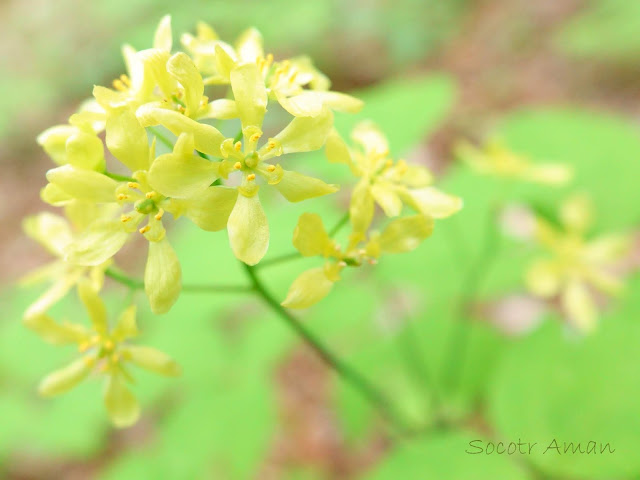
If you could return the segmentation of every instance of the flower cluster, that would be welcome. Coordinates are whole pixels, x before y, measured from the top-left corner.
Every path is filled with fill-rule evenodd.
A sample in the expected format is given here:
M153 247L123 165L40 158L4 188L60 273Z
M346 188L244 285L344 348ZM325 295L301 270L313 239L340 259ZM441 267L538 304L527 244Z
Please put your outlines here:
M108 324L104 305L99 297L106 276L118 279L113 257L135 236L142 236L149 243L143 285L153 314L168 312L182 291L182 274L179 259L167 237L167 227L184 217L209 233L226 230L232 254L250 267L264 258L269 246L269 223L261 202L261 189L275 189L290 203L335 193L339 186L286 168L288 156L325 148L329 162L347 164L356 178L348 213L352 229L346 248L340 247L325 230L319 216L308 212L301 216L292 241L302 256L322 256L325 266L302 273L292 284L283 306L304 309L326 296L344 268L376 263L382 255L412 251L431 233L434 221L459 211L463 202L432 187L433 175L424 167L391 159L385 136L370 122L360 123L352 133L354 148L348 147L333 127L334 112L355 113L364 105L357 98L330 90L330 81L305 56L279 60L264 51L261 34L253 28L242 33L233 45L222 41L210 26L199 22L196 35L184 34L180 39L185 51L175 52L169 16L163 18L157 28L152 47L138 52L128 45L122 49L127 71L114 80L110 87L94 86L93 95L64 123L43 131L37 140L56 165L46 173L47 183L40 196L47 204L64 209L65 217L45 212L24 220L25 231L57 257L55 262L32 273L25 282L48 281L52 286L24 313L25 324L53 344L75 343L85 356L43 380L40 390L45 395L61 394L95 371L108 377L104 401L116 426L129 425L137 419L140 409L125 383L130 380L129 362L168 376L178 374L178 367L168 356L150 348L129 345L128 340L136 335L135 306L128 307L111 329ZM90 315L92 327L55 322L48 311L75 286ZM379 232L374 226L376 204L391 221ZM414 213L401 217L404 205ZM289 118L277 129L277 120Z

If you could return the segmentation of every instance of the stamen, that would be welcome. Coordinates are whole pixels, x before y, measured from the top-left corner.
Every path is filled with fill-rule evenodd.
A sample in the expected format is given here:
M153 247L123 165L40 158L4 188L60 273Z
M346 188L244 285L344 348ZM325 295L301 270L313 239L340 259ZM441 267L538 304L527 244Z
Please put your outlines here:
M298 74L298 72L297 70L290 76L289 81L292 85L294 83L296 78Z
M270 165L267 167L267 171L269 172L273 172L277 169L276 168L274 165Z
M247 175L247 177L246 177L248 181L252 181L255 180L256 176L256 175L252 173L252 174Z
M162 208L160 208L158 213L156 214L154 218L159 221L160 220L161 220L165 212Z
M276 143L274 141L270 140L267 144L267 151L273 150L276 146Z
M134 182L128 182L127 186L131 189L139 189L140 187L140 185L138 183Z
M234 149L237 151L241 151L242 147L242 145L241 141L239 141L234 144Z
M139 229L139 233L142 234L144 234L151 230L151 226L150 225L146 225L145 227Z
M128 87L132 86L131 85L131 82L129 78L126 74L121 74L120 77L119 77L123 84L124 84Z
M201 99L201 104L202 106L206 106L208 104L209 100L210 99L206 96L203 96Z
M257 142L260 138L262 134L260 133L255 133L250 137L250 141L253 142Z
M121 193L117 195L117 199L121 201L129 199L129 196L125 194Z
M117 90L123 92L127 90L127 88L123 82L119 79L115 79L112 83L113 87Z
M234 164L234 169L239 170L243 167L242 166L241 161L240 163L239 161Z
M272 53L268 53L270 54L267 54L266 61L269 64L273 63L274 57Z
M103 346L104 350L108 351L112 351L115 345L114 345L113 341L110 340L106 340L103 344Z
M146 198L150 199L154 198L157 194L155 191L150 191L145 194Z
M120 217L121 222L125 223L131 220L133 218L130 215L122 214Z
M385 165L387 168L392 166L393 164L393 160L389 159L385 162Z

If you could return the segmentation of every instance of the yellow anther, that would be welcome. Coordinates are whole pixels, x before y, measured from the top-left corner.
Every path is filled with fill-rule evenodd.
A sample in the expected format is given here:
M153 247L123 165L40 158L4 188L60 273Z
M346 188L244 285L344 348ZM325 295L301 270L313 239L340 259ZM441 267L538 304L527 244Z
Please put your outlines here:
M276 168L274 165L270 165L267 167L267 171L270 172L274 172Z
M145 194L146 198L150 199L154 198L157 194L155 191L150 191Z
M298 74L298 72L297 70L290 76L289 81L290 83L294 83L296 78Z
M131 82L129 78L126 74L121 74L120 77L119 77L123 84L124 84L128 87L132 86L131 85Z
M255 180L256 176L256 175L252 173L252 174L247 175L247 177L246 177L248 181L252 181Z
M253 142L257 142L260 138L262 134L260 133L255 133L250 137L250 141Z
M146 225L146 226L139 229L139 233L142 234L144 234L150 231L151 227L150 225Z
M131 189L139 189L140 187L140 185L138 183L134 182L128 182L127 186Z
M84 353L85 352L89 349L91 345L90 342L86 341L81 343L78 346L78 350L80 353Z
M274 141L270 140L267 144L267 151L269 151L275 148L276 147L276 143Z
M119 79L114 79L116 80L113 80L112 84L115 89L122 92L127 90L127 89L124 83Z
M118 353L114 353L111 357L110 359L113 364L117 364L120 359L120 355Z
M206 96L203 96L201 99L201 104L204 106L208 104L209 100L210 99Z
M161 220L165 212L165 211L161 208L155 216L154 218L159 221L160 220Z
M234 145L234 149L237 151L241 151L242 147L242 145L241 141L237 141Z
M272 53L268 53L266 57L266 62L269 64L273 63L274 57Z
M186 111L185 107L181 106L183 105L178 105L177 108L178 111L182 113L184 113Z
M179 90L181 91L177 91L176 96L179 99L183 97L183 91Z
M386 167L391 167L393 164L393 160L389 159L385 162Z
M243 167L242 166L241 161L240 163L239 161L234 164L234 169L239 170Z
M129 199L129 196L125 194L121 193L117 195L117 199L123 201L121 200L125 200Z
M123 214L121 214L120 219L121 222L125 223L131 220L133 218L129 215Z
M106 340L103 344L103 346L104 350L108 351L112 351L115 346L112 340Z

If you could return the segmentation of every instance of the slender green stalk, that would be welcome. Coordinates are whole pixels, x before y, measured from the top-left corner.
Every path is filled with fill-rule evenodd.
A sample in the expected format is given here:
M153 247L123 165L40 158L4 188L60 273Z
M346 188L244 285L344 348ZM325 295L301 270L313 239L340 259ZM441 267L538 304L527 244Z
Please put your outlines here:
M254 289L250 286L238 285L210 285L188 284L182 286L182 291L186 293L252 293ZM130 277L116 270L110 268L105 271L106 276L126 286L131 290L140 290L144 289L144 282L143 280Z
M345 363L320 341L313 333L308 330L268 292L256 273L255 267L243 264L255 291L268 306L298 335L303 339L310 348L332 369L345 381L362 394L371 404L375 406L382 416L401 433L405 434L410 432L404 422L399 416L386 396L355 370Z
M104 171L104 175L118 181L120 181L135 182L136 180L131 177L126 176L117 174L115 173Z
M328 233L329 237L332 238L348 223L350 217L348 211L334 226Z
M466 310L468 304L474 301L483 283L498 252L500 239L495 222L497 209L491 209L487 217L487 222L483 247L462 283L460 301L453 317L454 324L445 363L443 380L453 394L457 387L462 367L466 360L470 338L470 327L467 321Z
M152 134L171 151L172 149L173 151L174 144L165 136L156 129L157 128L151 127L147 127Z

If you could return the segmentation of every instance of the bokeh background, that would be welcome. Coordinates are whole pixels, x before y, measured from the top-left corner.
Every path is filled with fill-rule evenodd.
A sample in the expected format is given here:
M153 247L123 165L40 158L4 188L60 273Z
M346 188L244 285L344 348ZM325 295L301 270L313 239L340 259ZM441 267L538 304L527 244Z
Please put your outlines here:
M638 179L640 172L640 3L628 0L406 0L222 1L114 0L107 2L7 0L0 3L0 330L0 477L10 479L350 479L433 479L640 478L640 325L640 282L632 274L625 297L607 308L600 330L588 340L569 335L556 314L520 303L505 321L487 313L498 299L520 293L522 272L530 253L515 243L504 246L482 288L476 314L468 314L472 349L461 359L462 389L453 393L424 379L435 377L448 361L444 346L449 337L452 305L461 303L461 274L475 259L495 185L452 164L454 141L498 135L519 152L573 165L577 171L576 187L593 195L598 222L595 230L635 232L640 219ZM364 112L388 130L393 152L428 165L442 177L443 187L465 198L466 210L415 253L355 275L303 318L313 330L366 375L387 390L415 423L428 423L433 411L431 388L444 394L460 428L444 432L428 431L412 441L391 441L376 414L254 299L184 295L169 315L157 318L141 313L146 342L169 352L184 366L184 378L169 382L141 374L136 389L146 407L143 419L133 428L115 432L104 419L97 381L58 399L41 401L34 392L38 379L73 355L46 345L20 325L20 314L39 291L15 287L19 276L48 260L45 252L21 234L21 218L45 208L38 197L49 162L34 140L48 126L66 121L95 84L107 85L123 71L120 45L148 48L158 20L171 13L174 33L193 30L196 20L208 21L227 40L251 25L262 31L268 49L279 58L306 52L333 81L334 89L353 92L369 102ZM206 282L221 277L242 279L222 234L211 236L187 228L171 232L188 282ZM463 453L470 438L611 442L618 450L614 455L542 457L471 456ZM287 253L297 214L309 209L338 220L347 197L339 196L331 205L315 201L300 208L274 204L285 213L269 215L273 233L271 253ZM567 193L527 187L513 189L513 199L553 206ZM262 275L273 290L282 293L304 264L275 267ZM121 265L140 273L145 256L134 248L127 252ZM124 291L115 285L108 290L113 310L120 308ZM348 174L324 165L317 169L327 177ZM79 314L72 300L59 308L64 315ZM355 120L338 117L337 124L345 130ZM450 249L452 235L467 244ZM638 259L630 256L624 268L632 271Z

